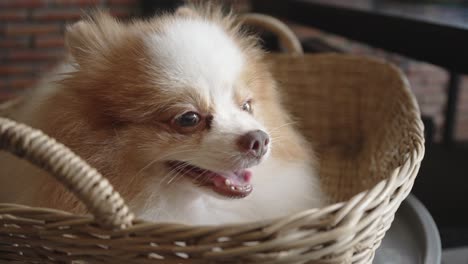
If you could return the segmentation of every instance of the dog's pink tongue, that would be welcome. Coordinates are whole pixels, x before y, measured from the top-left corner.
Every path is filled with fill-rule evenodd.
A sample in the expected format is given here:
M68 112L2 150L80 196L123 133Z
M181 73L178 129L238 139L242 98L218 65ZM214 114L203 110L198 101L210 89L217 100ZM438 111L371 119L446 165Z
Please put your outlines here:
M218 193L225 196L229 196L233 198L241 198L245 197L251 193L253 189L252 185L248 183L251 181L252 174L250 171L246 170L241 170L243 171L220 173L213 176L213 182L214 186L213 189Z

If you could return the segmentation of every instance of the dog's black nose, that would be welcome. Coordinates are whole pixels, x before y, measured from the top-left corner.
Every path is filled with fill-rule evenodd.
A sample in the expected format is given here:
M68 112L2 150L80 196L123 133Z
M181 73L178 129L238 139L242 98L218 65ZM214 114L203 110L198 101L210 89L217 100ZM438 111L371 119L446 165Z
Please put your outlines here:
M262 157L268 150L269 138L268 134L261 130L254 130L247 133L241 136L238 141L238 145L241 151L249 153L258 158Z

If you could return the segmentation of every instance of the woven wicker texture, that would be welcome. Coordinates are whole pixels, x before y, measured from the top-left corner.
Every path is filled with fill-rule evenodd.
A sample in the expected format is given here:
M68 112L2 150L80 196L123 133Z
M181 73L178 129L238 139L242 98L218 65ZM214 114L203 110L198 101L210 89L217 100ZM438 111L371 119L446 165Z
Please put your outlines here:
M0 260L39 263L53 263L80 260L92 263L370 263L401 202L410 192L424 153L423 128L418 107L401 72L387 64L373 60L341 55L301 55L303 51L292 43L290 32L282 25L274 30L279 21L269 19L263 21L268 29L279 34L292 55L280 54L269 55L273 71L280 84L287 106L297 119L298 126L314 145L318 154L322 184L332 202L330 206L311 210L283 218L248 224L223 226L189 226L167 223L158 224L133 220L119 196L98 173L64 147L39 132L6 119L0 119L0 148L24 158L49 171L79 197L95 216L81 216L46 208L33 208L16 204L0 204ZM246 24L260 17L245 17Z

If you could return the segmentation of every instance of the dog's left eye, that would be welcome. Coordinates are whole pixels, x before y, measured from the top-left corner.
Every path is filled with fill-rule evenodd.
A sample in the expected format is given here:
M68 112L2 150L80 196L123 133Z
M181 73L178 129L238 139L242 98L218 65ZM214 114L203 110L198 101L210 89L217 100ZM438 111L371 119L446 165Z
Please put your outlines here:
M198 125L201 119L200 115L198 113L194 112L187 112L176 119L176 123L181 127L192 127Z
M251 102L250 100L245 102L243 102L245 103L241 106L242 110L247 112L252 113L252 109Z

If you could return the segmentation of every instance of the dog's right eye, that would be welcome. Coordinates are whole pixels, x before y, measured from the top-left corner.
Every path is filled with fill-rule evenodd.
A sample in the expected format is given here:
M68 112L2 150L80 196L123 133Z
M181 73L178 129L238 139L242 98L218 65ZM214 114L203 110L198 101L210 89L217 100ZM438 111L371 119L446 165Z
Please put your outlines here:
M199 124L201 120L201 118L199 114L195 112L188 112L178 117L176 120L177 125L184 128L191 127L195 126Z

